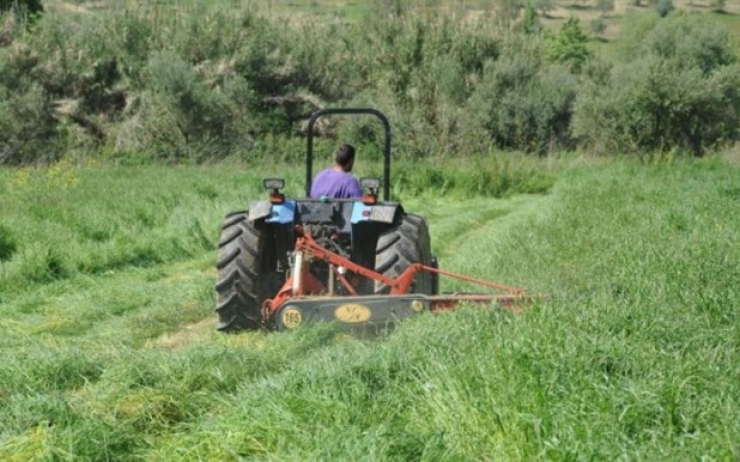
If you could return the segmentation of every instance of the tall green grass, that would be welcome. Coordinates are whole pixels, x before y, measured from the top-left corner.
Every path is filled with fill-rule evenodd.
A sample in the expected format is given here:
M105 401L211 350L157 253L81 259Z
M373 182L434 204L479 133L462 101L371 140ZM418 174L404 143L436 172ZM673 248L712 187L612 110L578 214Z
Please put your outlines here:
M38 283L46 283L80 274L104 274L128 267L147 267L201 255L215 249L220 218L232 208L247 208L251 200L258 198L261 190L261 173L244 167L184 168L163 166L158 167L110 169L105 167L79 168L68 162L49 169L26 169L2 171L2 192L4 200L0 206L2 260L0 286L3 293L25 289Z
M221 219L227 212L248 208L251 202L265 196L260 181L266 176L282 176L287 178L287 193L292 196L304 195L303 164L238 164L207 167L161 166L112 168L108 167L81 168L70 162L64 162L50 168L28 168L2 171L0 192L6 199L0 207L0 291L7 293L26 290L36 284L68 279L75 276L104 274L131 267L149 267L195 257L215 250ZM554 172L537 161L498 153L470 161L477 164L467 169L458 169L456 163L446 162L438 166L414 164L408 161L393 162L392 178L394 199L417 195L426 191L436 194L468 194L498 197L518 193L539 193L547 191L554 181ZM376 162L360 159L356 171L361 176L382 176L382 166ZM330 161L325 154L315 161L314 171L325 168Z
M222 209L231 209L259 194L257 167L248 173L225 168L106 168L78 170L76 187L49 195L48 218L32 215L27 199L2 201L3 226L13 236L17 250L1 263L6 278L27 252L24 234L36 224L38 245L58 244L56 234L63 233L65 265L76 269L64 278L13 283L5 279L0 304L0 344L7 357L0 365L0 458L4 460L244 460L529 460L618 459L641 460L734 459L740 456L740 382L738 306L740 302L740 208L736 166L715 159L648 162L578 159L553 171L540 165L555 181L548 194L502 196L430 188L416 196L401 196L408 209L429 216L434 250L443 268L522 286L547 295L519 316L481 307L466 307L452 314L420 316L399 326L390 336L358 341L323 325L291 333L223 335L213 333L213 249L182 224L201 220L206 235L216 235ZM86 223L85 217L53 213L53 208L91 210L91 217L121 215L111 239L133 227L143 241L164 252L146 264L135 263L84 273L73 264L93 249L70 224ZM176 221L159 219L165 202L178 211ZM172 239L183 244L180 253L159 244ZM473 288L443 280L443 291ZM0 172L4 185L24 171ZM27 182L42 181L50 172L38 169ZM211 187L208 200L196 190Z

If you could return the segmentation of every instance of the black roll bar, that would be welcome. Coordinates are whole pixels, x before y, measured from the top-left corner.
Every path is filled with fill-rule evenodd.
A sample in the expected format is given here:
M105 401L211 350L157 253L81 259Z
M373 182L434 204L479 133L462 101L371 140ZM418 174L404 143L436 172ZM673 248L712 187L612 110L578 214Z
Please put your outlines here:
M383 201L390 201L390 173L391 151L391 131L390 124L386 116L378 110L373 108L349 108L327 108L319 110L313 113L308 124L307 150L306 169L306 197L309 197L312 184L312 179L314 127L315 123L321 116L337 114L364 115L373 115L380 119L383 125L385 133L385 140L383 148L384 159L383 184Z

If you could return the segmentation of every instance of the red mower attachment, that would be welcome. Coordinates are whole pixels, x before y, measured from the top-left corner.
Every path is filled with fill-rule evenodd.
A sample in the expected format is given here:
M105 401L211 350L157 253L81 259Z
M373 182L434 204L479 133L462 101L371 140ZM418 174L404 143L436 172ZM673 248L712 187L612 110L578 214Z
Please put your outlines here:
M306 323L323 321L336 322L351 328L371 326L381 328L391 325L407 317L427 311L436 312L453 310L465 303L496 304L502 308L514 312L520 312L531 298L523 289L483 280L416 263L411 265L396 278L392 279L358 264L320 245L300 224L295 230L298 236L293 254L292 273L274 298L265 300L262 307L263 321L279 330L292 329ZM481 285L500 292L499 294L480 294L458 293L431 295L412 293L415 279L420 272L428 272ZM318 260L325 262L329 270L328 282L326 286L309 271L309 262ZM391 289L387 294L365 294L358 291L364 279L381 283Z

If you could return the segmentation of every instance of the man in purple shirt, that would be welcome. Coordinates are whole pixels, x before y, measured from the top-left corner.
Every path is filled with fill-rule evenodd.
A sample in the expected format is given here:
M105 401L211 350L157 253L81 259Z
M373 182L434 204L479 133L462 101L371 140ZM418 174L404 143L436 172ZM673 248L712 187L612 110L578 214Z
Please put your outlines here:
M344 144L339 147L335 153L334 166L318 173L312 183L310 194L311 198L320 198L325 196L331 198L353 198L362 197L362 190L358 181L351 173L353 166L355 155L355 149L352 145Z

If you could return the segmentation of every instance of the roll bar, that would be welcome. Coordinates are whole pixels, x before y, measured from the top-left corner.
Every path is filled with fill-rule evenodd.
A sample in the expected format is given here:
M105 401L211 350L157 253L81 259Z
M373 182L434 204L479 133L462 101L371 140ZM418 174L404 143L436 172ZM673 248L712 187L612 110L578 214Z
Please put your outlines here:
M390 201L390 173L391 151L391 131L390 124L386 116L378 110L373 108L350 108L329 108L321 109L313 113L308 124L307 150L306 167L306 197L309 197L312 184L314 125L319 118L326 115L342 114L357 115L373 115L380 119L383 125L385 134L385 139L383 149L384 160L383 183L383 201Z

